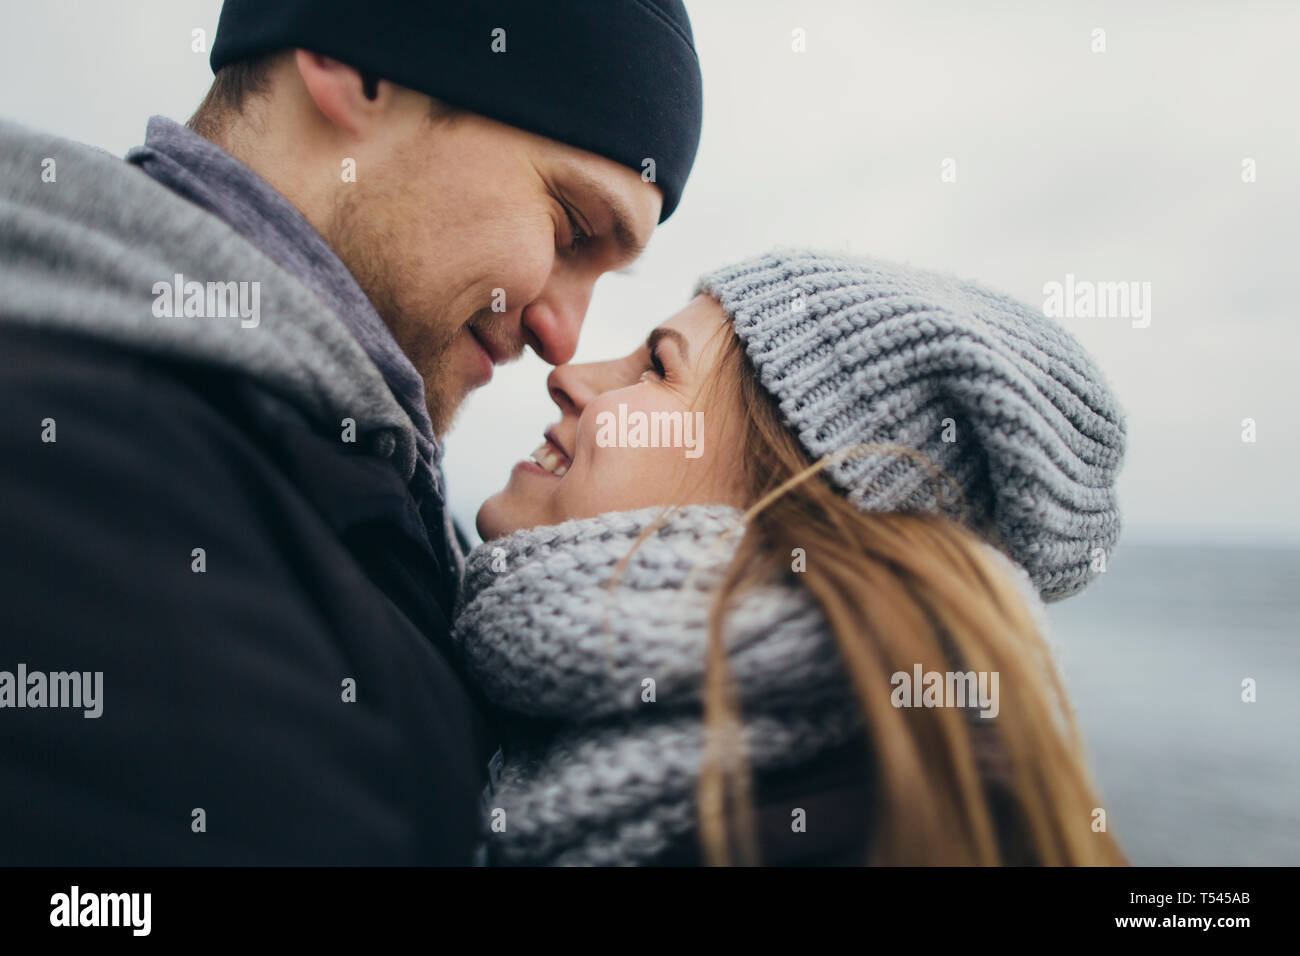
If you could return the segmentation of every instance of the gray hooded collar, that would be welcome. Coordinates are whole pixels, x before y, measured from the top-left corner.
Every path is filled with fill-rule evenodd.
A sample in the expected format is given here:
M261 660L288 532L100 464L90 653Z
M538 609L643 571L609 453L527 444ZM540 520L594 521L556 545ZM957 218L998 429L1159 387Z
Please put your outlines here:
M408 483L415 473L418 457L417 430L382 373L335 310L314 291L227 224L110 154L85 145L0 121L0 320L94 336L145 352L238 371L289 402L318 427L342 435L346 418L355 423L355 440L364 450L391 461ZM177 314L162 291L179 283L239 283L242 290L257 290L257 322L235 315Z
M434 436L425 401L424 382L353 276L328 243L292 203L254 171L220 147L181 124L162 116L153 116L148 123L145 144L129 151L125 159L177 194L216 215L318 295L336 314L377 367L414 426L418 452L417 469L419 484L432 487L440 504L445 499L439 467L443 450Z

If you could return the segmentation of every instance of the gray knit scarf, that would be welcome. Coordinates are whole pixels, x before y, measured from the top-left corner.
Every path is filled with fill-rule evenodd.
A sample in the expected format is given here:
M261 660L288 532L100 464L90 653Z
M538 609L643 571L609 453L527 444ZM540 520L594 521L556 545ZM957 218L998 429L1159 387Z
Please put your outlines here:
M706 751L702 707L709 616L715 590L741 536L733 533L741 512L722 505L678 507L634 550L639 534L666 513L663 508L613 513L520 532L482 544L471 553L454 634L470 677L498 710L505 736L499 768L485 802L486 859L501 864L621 865L646 863L695 827L695 789ZM729 665L744 717L741 738L755 773L796 765L863 730L831 636L819 609L800 587L773 585L748 592L728 615L725 631ZM612 589L607 588L621 560L631 555Z

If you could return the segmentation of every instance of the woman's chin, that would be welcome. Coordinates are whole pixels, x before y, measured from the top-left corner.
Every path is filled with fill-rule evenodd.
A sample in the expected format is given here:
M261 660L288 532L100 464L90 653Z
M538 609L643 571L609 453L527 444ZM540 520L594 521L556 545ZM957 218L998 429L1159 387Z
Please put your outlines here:
M555 523L553 496L562 478L531 460L523 460L514 465L505 488L485 500L477 514L475 522L480 537L485 541L512 533L519 530Z
M475 521L476 529L481 539L486 541L508 534L515 529L508 526L510 522L505 518L508 511L501 499L507 496L507 491L501 491L488 498L481 506L476 515Z
M513 480L505 488L485 500L476 515L475 524L480 537L485 541L502 537L517 531L547 523L544 517L544 510L526 496Z

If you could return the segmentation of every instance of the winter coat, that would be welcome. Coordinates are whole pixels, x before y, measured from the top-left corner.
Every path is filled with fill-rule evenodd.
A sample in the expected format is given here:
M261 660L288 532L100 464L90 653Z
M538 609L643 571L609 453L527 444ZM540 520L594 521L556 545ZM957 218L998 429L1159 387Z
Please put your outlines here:
M496 746L492 726L447 652L458 556L443 524L424 521L408 487L416 453L411 421L343 324L309 289L217 219L105 152L0 123L0 609L0 864L458 864L471 862L486 761ZM256 283L259 315L222 313L209 283ZM27 686L22 708L4 700L3 673L49 676L43 695ZM76 673L98 689L97 716L73 699L65 676L56 696L53 675ZM47 158L57 161L57 181L41 179ZM189 315L191 281L204 288Z

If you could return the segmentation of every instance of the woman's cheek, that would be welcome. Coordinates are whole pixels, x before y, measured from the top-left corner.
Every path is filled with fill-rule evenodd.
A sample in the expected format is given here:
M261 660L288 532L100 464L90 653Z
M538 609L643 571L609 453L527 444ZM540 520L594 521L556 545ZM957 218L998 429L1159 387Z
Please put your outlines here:
M579 517L590 517L609 511L626 510L636 505L630 493L636 482L635 470L626 459L626 449L611 448L607 449L594 449L580 457L561 480L557 489L556 500L564 519Z

